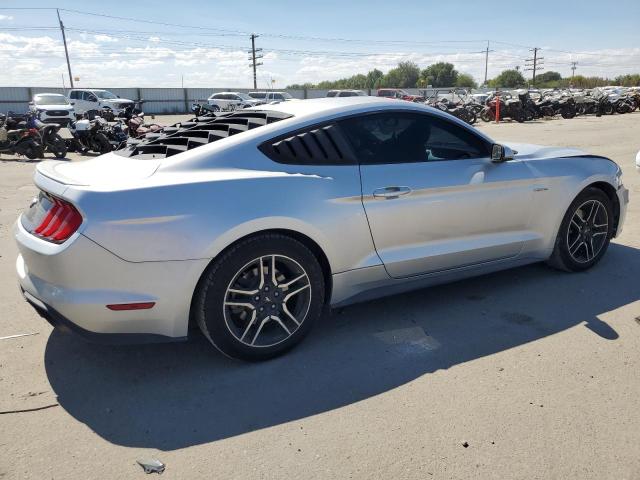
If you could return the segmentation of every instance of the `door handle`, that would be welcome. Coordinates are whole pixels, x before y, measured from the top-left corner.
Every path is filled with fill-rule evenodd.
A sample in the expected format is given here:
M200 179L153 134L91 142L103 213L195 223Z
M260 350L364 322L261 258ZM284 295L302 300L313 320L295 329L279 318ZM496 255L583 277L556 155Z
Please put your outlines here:
M389 186L387 187L381 188L374 190L373 195L374 198L394 199L411 193L411 188L406 186Z

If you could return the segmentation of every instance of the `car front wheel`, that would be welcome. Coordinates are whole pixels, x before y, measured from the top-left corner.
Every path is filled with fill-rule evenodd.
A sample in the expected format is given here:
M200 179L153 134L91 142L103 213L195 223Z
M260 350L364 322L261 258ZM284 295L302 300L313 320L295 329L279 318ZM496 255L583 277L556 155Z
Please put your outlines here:
M614 232L614 218L611 200L602 190L592 187L586 189L574 200L564 216L556 241L553 253L548 263L555 268L567 271L583 271L598 263L606 251Z
M281 354L293 347L303 339L321 314L325 292L322 270L316 257L306 246L294 239L280 234L264 234L246 239L231 247L210 265L201 280L195 297L194 314L200 328L207 339L222 352L230 357L248 360L264 360Z

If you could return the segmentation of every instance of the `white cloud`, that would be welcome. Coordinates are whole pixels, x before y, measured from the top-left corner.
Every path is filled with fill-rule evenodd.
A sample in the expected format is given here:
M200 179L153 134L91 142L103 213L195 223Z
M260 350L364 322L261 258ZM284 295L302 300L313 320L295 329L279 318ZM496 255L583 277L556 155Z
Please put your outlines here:
M102 34L98 34L100 35L95 35L94 38L97 42L102 43L111 43L120 41L116 38L108 35Z
M157 37L147 37L143 42L103 35L89 35L73 32L67 37L73 74L81 78L80 86L135 87L179 87L182 74L187 87L203 87L238 88L253 86L253 77L244 47L200 47L190 48L183 44L172 45ZM462 52L432 52L390 51L379 54L346 56L313 54L305 56L299 54L271 51L265 46L263 64L257 69L259 88L266 88L274 78L276 89L293 83L316 82L350 76L377 68L385 72L406 60L414 61L422 68L439 61L452 62L458 71L471 74L480 82L484 79L484 53ZM23 34L0 33L0 71L4 72L3 85L57 86L61 83L60 74L66 74L66 64L61 40L57 34L38 36ZM557 69L564 77L571 74L570 61L578 61L577 74L615 77L619 74L640 72L640 48L606 49L572 54L555 51L550 47L543 47L542 54L545 58L545 71ZM524 67L524 59L530 55L529 50L514 48L494 48L489 57L489 78L496 76L500 71L517 66Z
M5 21L3 20L10 21L14 19L14 17L12 16L4 15L0 15L0 21Z

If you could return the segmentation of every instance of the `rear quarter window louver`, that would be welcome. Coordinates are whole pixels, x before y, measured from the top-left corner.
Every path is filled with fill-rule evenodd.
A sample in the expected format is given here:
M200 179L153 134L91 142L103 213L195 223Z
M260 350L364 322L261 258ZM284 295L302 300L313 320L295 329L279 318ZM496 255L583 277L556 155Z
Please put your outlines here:
M268 141L260 145L260 150L273 161L285 164L310 165L338 165L353 164L348 144L339 127L332 124L307 130L290 136L282 137Z
M165 158L224 138L291 117L293 115L275 111L242 111L210 118L201 117L194 121L185 122L164 128L161 133L151 133L143 140L133 145L128 146L116 153L123 156L140 159L154 159Z

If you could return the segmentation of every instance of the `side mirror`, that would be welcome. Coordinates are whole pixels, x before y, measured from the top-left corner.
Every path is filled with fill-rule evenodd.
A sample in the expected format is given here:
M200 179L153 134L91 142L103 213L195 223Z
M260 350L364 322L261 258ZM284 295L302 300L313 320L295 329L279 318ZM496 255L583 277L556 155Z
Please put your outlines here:
M29 104L31 106L35 105L36 104L32 101L30 101Z
M513 160L515 154L513 150L509 147L504 145L498 144L493 144L492 149L491 157L491 161L495 163L501 163L506 161Z
M70 103L73 107L75 104L75 102L70 102Z

